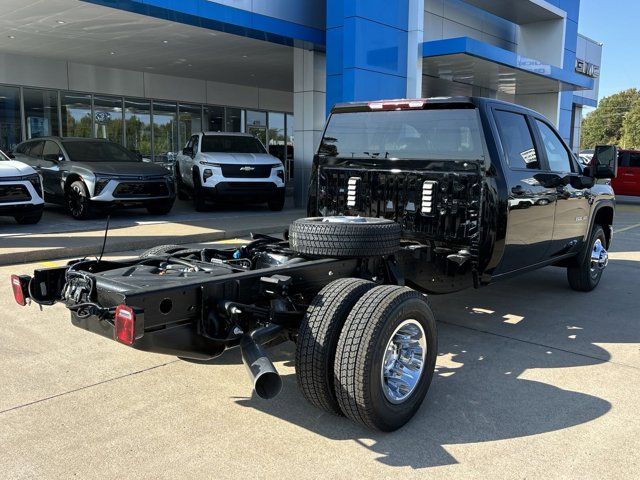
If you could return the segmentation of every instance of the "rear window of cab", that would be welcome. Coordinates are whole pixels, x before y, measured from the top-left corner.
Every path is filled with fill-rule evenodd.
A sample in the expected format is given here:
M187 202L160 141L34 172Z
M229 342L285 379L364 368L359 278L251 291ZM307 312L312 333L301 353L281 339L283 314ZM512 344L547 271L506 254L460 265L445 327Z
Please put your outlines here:
M482 133L476 109L458 109L406 110L371 111L335 113L331 115L318 151L318 155L345 158L369 158L450 160L477 160L484 156Z

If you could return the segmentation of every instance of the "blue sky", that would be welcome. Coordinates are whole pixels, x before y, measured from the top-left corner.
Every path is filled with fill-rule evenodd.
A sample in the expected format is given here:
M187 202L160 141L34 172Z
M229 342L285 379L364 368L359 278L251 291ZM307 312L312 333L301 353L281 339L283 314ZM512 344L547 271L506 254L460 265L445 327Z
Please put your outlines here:
M599 94L601 98L628 88L640 88L640 43L637 36L640 31L640 0L581 0L579 27L580 33L604 44Z

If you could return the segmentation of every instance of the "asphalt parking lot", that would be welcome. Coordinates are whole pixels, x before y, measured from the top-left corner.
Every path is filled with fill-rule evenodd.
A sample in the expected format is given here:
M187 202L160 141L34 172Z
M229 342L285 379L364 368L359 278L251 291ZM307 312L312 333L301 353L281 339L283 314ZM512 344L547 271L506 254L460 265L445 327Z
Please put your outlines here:
M268 402L253 395L238 352L229 352L209 365L189 363L169 357L139 352L72 327L64 307L20 309L10 296L9 273L29 272L36 264L0 267L0 307L5 313L0 324L0 369L3 375L0 396L0 463L4 478L338 478L639 478L640 472L640 416L638 412L640 389L640 203L618 205L610 264L597 290L589 294L570 291L563 269L548 268L484 288L431 298L439 323L439 353L436 378L419 413L405 428L390 434L371 433L343 419L323 414L306 403L296 387L291 344L283 344L272 355L285 383L282 395Z

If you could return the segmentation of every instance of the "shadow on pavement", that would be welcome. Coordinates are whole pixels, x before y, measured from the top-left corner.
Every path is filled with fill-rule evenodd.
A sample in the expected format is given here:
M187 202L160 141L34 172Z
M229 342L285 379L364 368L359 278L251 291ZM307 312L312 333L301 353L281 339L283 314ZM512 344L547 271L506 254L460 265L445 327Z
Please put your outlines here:
M333 440L355 441L379 455L378 461L391 466L409 466L416 469L458 463L444 446L516 438L564 429L589 422L606 414L612 407L608 401L591 395L520 377L530 369L564 368L597 365L610 359L610 354L596 344L611 342L640 342L640 332L631 320L618 323L616 330L601 321L610 307L619 304L623 312L632 286L624 287L624 277L608 271L599 290L589 294L574 292L568 288L563 269L548 268L477 291L471 290L432 299L439 323L439 351L435 376L426 400L414 419L399 431L388 434L371 432L348 421L317 410L305 401L297 388L295 375L283 376L283 394L268 402L254 395L250 398L236 400L239 405L258 410ZM293 348L290 343L272 349L273 359L293 367ZM612 269L637 268L638 262L612 261ZM230 352L218 361L240 362L238 352Z

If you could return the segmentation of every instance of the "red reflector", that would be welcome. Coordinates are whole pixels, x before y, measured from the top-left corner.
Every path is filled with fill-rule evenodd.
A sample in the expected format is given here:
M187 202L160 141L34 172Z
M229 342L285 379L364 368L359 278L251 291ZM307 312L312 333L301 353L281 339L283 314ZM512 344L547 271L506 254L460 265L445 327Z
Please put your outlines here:
M28 295L25 295L25 287L26 287L25 283L21 277L17 275L11 275L11 283L14 296L15 300L18 304L22 306L26 306Z
M115 336L117 341L127 345L133 345L135 338L135 313L131 308L125 305L120 305L116 307L115 318Z

